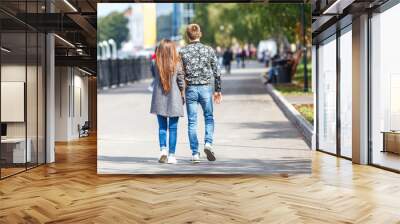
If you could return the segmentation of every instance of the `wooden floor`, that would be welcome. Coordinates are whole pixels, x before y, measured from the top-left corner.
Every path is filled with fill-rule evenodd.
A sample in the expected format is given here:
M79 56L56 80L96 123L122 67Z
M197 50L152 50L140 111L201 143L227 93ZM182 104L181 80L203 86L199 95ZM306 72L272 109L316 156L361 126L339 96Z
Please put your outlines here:
M10 176L17 173L22 172L26 170L24 166L23 168L18 167L18 168L11 167L3 168L5 167L1 168L1 172L2 178L5 177Z
M100 176L96 174L96 139L92 137L80 141L57 145L56 163L40 167L0 181L0 223L174 223L375 223L400 223L400 175L372 167L353 165L348 161L318 152L313 153L313 175L289 175L249 176L245 175L203 176Z

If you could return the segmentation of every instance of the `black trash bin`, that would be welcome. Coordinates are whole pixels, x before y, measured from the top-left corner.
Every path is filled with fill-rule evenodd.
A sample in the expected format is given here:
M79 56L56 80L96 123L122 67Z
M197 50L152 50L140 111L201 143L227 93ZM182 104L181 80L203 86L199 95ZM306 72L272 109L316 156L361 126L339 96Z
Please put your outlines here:
M291 81L291 73L290 75L291 68L289 64L284 64L286 65L279 66L277 80L278 83L290 83Z
M277 62L277 82L280 83L289 83L292 81L291 78L291 65L288 60L286 60L282 59Z

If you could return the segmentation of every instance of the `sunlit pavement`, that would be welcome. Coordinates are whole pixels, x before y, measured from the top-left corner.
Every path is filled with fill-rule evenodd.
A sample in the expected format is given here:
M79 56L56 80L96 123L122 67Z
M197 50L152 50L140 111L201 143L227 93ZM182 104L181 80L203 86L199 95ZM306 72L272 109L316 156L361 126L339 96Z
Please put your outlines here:
M215 114L215 131L214 148L216 152L217 161L211 163L203 156L203 161L198 164L191 164L189 160L191 156L187 135L187 116L179 120L177 153L178 165L158 164L159 149L158 142L158 127L155 116L149 113L150 108L151 94L147 89L149 84L149 80L118 88L98 92L98 172L104 174L148 174L152 173L161 174L204 174L208 173L223 174L245 174L310 173L311 164L310 151L297 130L286 118L266 92L265 88L260 78L260 74L265 70L261 64L252 61L247 63L246 69L238 68L233 63L231 75L222 75L223 100L222 104L214 106ZM202 112L199 106L199 139L201 143L204 135ZM199 152L203 152L202 145Z

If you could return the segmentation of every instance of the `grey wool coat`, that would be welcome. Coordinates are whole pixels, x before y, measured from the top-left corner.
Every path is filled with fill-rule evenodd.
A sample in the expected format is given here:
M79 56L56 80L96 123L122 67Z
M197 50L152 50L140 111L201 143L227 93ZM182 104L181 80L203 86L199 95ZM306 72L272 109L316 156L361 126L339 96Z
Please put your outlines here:
M183 90L185 86L184 76L184 72L181 63L178 63L175 74L171 78L171 88L169 92L165 94L162 88L160 77L157 67L155 69L155 76L154 87L152 95L151 106L150 113L155 114L167 117L183 117L184 113L183 100L180 91L184 91Z

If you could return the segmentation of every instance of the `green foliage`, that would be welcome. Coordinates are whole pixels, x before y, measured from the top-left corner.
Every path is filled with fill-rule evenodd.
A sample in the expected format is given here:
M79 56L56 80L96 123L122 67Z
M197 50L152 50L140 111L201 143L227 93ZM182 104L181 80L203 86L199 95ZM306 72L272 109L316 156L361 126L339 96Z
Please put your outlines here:
M304 88L303 86L296 83L277 83L279 84L274 84L274 88L279 91L282 95L287 96L312 96L311 88L310 87L308 92L304 92Z
M201 26L202 34L202 41L209 44L215 44L215 38L214 34L215 30L215 23L211 21L212 19L209 11L210 5L211 4L199 3L195 5L195 16L193 20L193 22L198 24Z
M121 43L129 39L129 31L127 27L128 21L128 19L121 13L117 12L113 12L108 15L99 19L98 22L98 39L99 41L108 40L112 38L117 44L118 50L121 46Z
M294 105L294 106L301 115L312 125L313 125L314 119L314 109L312 104L301 104L299 105Z
M233 3L227 4L215 3L199 4L195 4L195 17L193 21L197 23L202 27L203 33L203 41L209 44L225 46L230 44L234 40L240 43L250 43L257 44L261 40L272 38L282 41L286 38L290 43L300 43L302 35L301 23L301 4L284 4L250 3ZM308 45L311 43L311 4L305 4L306 26L307 41Z
M276 89L284 95L287 96L312 96L313 93L310 91L312 91L311 68L311 63L307 63L308 84L308 92L304 92L304 67L303 63L302 63L297 66L297 68L296 73L292 82L293 83L280 83L274 84L274 88Z
M300 85L303 85L304 81L304 64L301 62L297 67L297 68L294 78L294 80L292 80ZM308 83L310 88L311 86L311 82L312 82L311 78L312 70L311 68L312 66L310 62L307 65Z

